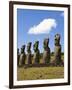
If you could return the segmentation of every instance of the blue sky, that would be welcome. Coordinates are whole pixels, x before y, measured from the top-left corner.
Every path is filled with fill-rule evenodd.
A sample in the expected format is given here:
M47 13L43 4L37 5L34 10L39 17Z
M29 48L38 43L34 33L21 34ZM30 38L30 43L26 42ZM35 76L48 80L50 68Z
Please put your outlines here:
M48 38L49 36L49 46L51 50L51 52L54 51L54 37L56 33L57 35L57 33L61 35L61 40L60 42L62 46L62 53L64 50L64 18L63 13L65 12L61 11L44 10L40 10L24 9L17 9L17 37L18 39L17 43L17 47L20 49L22 45L25 45L23 44L27 45L28 42L32 42L32 47L31 49L33 53L33 45L36 40L40 41L39 42L39 48L40 52L43 52L43 42L44 38ZM47 29L46 32L45 31L44 33L45 29ZM26 52L27 47L25 50Z

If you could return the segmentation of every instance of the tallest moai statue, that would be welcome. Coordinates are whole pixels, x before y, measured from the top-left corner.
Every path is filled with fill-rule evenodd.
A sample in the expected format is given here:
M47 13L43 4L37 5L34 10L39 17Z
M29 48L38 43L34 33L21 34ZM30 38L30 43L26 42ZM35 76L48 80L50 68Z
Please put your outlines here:
M56 33L55 37L54 41L55 39L55 43L54 54L54 58L56 65L60 65L61 61L61 49L60 40L60 36L61 35L57 34Z

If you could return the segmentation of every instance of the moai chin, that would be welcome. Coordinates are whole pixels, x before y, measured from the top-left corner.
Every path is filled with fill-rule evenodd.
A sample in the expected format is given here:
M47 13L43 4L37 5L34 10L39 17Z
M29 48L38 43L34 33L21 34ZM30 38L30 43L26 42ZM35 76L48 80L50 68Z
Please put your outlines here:
M57 34L56 33L55 37L54 41L55 39L55 43L54 56L55 64L58 65L60 65L61 61L61 49L60 40L60 36L61 35Z
M25 50L25 46L24 44L21 48L20 60L19 64L21 65L19 66L23 66L25 63L25 57L26 59Z
M39 62L40 52L38 48L39 44L39 41L36 41L33 46L34 54L34 64L38 64Z
M48 45L49 43L49 38L45 39L44 38L43 46L44 50L43 55L43 63L46 63L44 64L48 63L49 65L50 61L50 49Z
M17 48L17 66L19 66L19 59L20 57L19 52L19 48Z
M29 42L27 45L27 59L26 63L28 64L32 64L31 55L31 44L33 43Z

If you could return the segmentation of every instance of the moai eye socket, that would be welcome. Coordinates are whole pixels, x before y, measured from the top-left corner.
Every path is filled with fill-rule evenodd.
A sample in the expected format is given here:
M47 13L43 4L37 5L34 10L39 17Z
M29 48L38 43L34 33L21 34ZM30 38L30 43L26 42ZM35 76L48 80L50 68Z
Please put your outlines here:
M58 38L55 38L55 42L57 39Z

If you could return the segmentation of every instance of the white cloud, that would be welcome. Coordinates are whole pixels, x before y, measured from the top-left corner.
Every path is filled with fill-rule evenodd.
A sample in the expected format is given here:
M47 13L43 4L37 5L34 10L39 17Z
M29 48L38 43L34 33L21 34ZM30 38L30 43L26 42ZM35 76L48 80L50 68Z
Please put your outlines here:
M56 28L57 24L55 19L49 18L47 19L45 19L42 21L37 25L35 25L29 29L28 34L46 34L50 33L51 30L53 30L53 28Z

